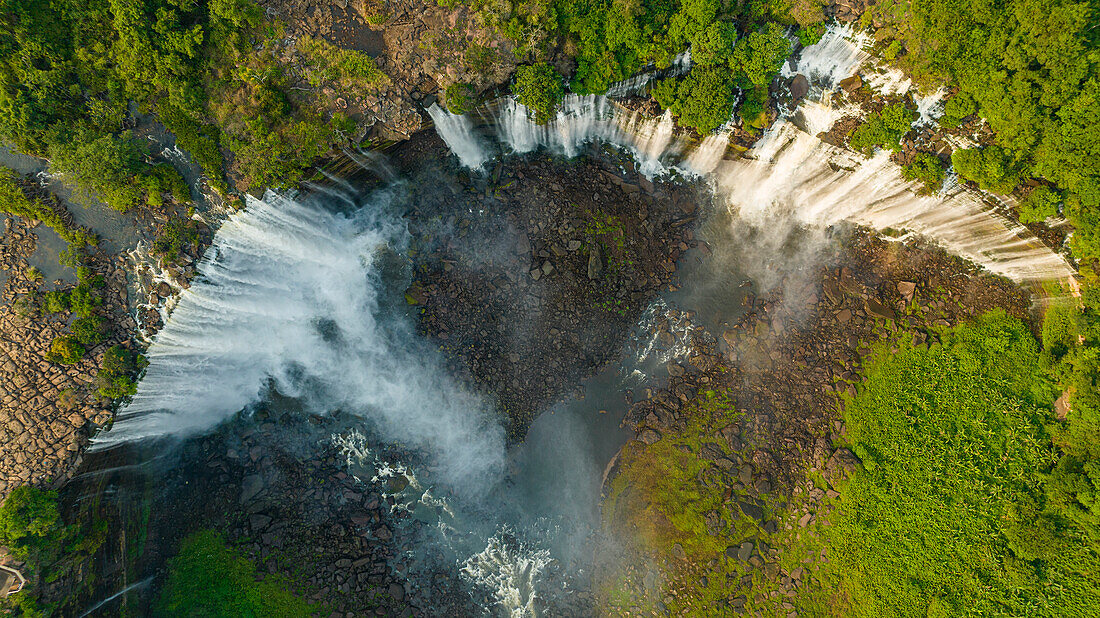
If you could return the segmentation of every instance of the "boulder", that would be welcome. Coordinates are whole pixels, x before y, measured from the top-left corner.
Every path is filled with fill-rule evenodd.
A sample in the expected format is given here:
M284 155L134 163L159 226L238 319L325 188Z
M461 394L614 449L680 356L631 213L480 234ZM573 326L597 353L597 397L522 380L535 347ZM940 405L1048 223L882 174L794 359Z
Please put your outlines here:
M839 86L841 89L850 94L858 90L864 85L861 77L858 73L840 81Z
M912 300L916 287L916 283L907 281L899 281L896 286L899 293L903 296L906 301Z
M801 99L805 97L809 89L809 83L807 78L801 74L797 74L793 79L790 85L790 91L792 99L792 104L798 103Z

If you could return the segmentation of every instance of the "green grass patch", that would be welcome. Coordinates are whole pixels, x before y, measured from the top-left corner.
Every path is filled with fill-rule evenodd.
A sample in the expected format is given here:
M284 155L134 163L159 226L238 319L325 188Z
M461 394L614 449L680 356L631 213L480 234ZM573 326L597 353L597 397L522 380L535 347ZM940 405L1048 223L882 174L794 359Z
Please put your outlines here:
M941 332L942 345L914 346L902 340L894 354L883 344L867 363L865 387L848 402L844 413L849 439L864 465L843 491L830 525L823 528L829 548L831 574L823 580L838 583L852 603L843 616L918 616L1087 615L1100 606L1100 559L1080 531L1047 504L1046 476L1059 458L1046 425L1052 422L1053 392L1045 377L1039 345L1023 323L997 309L968 324ZM803 597L804 610L821 604L822 595L836 595L836 587L823 585Z
M315 609L309 603L288 591L289 583L277 576L267 576L257 582L258 575L255 565L240 552L228 546L220 535L211 529L191 534L182 542L179 554L169 561L168 581L158 606L158 615L222 617L281 617L310 616Z

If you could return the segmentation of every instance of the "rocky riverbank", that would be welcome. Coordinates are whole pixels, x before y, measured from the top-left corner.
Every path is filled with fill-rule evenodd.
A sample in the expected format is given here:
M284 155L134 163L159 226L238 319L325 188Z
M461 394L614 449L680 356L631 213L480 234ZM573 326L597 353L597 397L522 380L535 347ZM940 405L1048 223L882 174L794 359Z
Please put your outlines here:
M35 249L35 236L30 225L21 219L7 218L0 252L0 265L9 276L3 291L5 302L0 307L0 379L4 383L0 403L0 440L4 445L0 457L0 500L14 487L27 483L61 485L80 463L80 456L91 434L111 421L110 402L99 400L95 394L94 382L106 348L127 341L134 322L129 316L125 264L108 256L98 255L90 262L94 271L104 278L102 311L111 323L118 326L106 340L92 348L79 363L64 366L47 359L52 341L66 332L69 320L63 315L38 315L16 302L17 298L38 287L38 281L28 280L29 260Z

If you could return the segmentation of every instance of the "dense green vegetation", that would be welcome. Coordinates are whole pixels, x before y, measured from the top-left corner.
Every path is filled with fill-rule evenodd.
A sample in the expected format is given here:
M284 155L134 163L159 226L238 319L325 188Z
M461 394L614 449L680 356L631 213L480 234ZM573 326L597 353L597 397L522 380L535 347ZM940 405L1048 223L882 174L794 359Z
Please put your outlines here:
M849 143L852 148L865 154L869 154L877 147L882 147L894 150L900 150L900 139L911 129L911 124L917 117L915 112L909 109L902 103L896 103L887 106L878 112L869 114L863 123L851 132L849 139Z
M288 582L272 574L260 579L254 564L238 551L226 545L224 539L211 529L192 534L182 541L179 554L170 560L168 579L156 614L170 616L198 616L235 618L240 616L263 617L306 617L313 614L314 608L308 603L288 591Z
M83 575L81 566L87 557L95 553L106 539L106 521L92 520L66 525L61 516L57 492L24 485L14 489L0 506L0 544L9 548L13 556L27 563L23 573L29 576L32 588L36 581L52 582L63 576ZM39 604L33 589L26 589L7 602L27 618L50 615L56 608ZM0 598L0 611L5 608L4 599ZM89 577L83 584L91 584Z
M613 479L602 510L605 529L621 538L635 540L638 546L629 549L641 554L601 573L597 584L604 615L626 615L641 607L641 615L664 613L657 608L663 605L669 615L712 616L732 614L722 603L730 595L730 582L751 574L753 566L737 558L736 551L741 543L768 537L762 526L765 511L771 516L772 506L756 507L746 488L737 482L742 453L734 452L720 435L742 416L725 392L702 391L681 410L686 426L648 446L633 440L620 452L619 471ZM639 572L628 567L636 561L646 562L655 558L666 567L661 587L646 584L645 568ZM723 463L715 466L718 456Z
M945 173L943 164L937 156L929 153L918 153L912 162L904 167L902 171L905 179L920 181L925 184L925 191L933 193L941 189Z
M893 0L878 3L866 17L881 24L877 38L882 41L899 40L906 51L896 61L922 81L948 83L959 91L947 104L945 124L954 125L974 112L987 119L996 134L994 150L979 157L968 154L969 174L959 174L997 190L1010 191L1018 182L1033 176L1046 180L1064 195L1067 214L1078 229L1072 240L1076 254L1087 263L1086 271L1093 272L1092 262L1100 253L1100 124L1100 32L1096 27L1100 7L1095 2L1070 0L1009 0L999 3L974 2L970 0Z
M0 170L0 211L30 220L40 220L52 229L74 249L80 249L97 244L97 240L91 232L82 228L74 228L67 225L59 212L55 202L49 203L37 197L29 197L25 191L26 185L19 182L14 173L7 170Z
M833 526L827 529L831 559L843 577L855 616L982 615L1083 615L1100 604L1100 555L1089 541L1089 530L1073 520L1072 511L1058 500L1059 452L1051 437L1053 391L1042 367L1039 346L1024 324L997 311L941 334L942 343L919 347L903 341L895 354L883 348L866 367L866 385L844 411L850 442L865 465L844 491Z
M518 101L534 113L534 118L537 123L544 124L552 118L555 109L565 94L562 82L562 77L553 67L546 63L540 63L534 65L518 67L512 87Z
M0 3L0 135L26 153L49 157L55 170L73 176L78 188L120 210L161 201L166 193L178 201L190 199L176 172L152 160L125 126L129 123L128 102L136 102L143 111L153 112L205 169L215 186L224 191L224 154L241 175L245 187L293 183L314 158L345 139L349 121L339 115L322 118L307 94L291 100L289 78L271 52L280 33L275 29L262 29L260 9L250 0L205 0L198 2L118 0L5 0ZM316 88L331 83L356 93L371 88L387 80L366 54L337 48L321 40L305 38L296 42L305 81Z

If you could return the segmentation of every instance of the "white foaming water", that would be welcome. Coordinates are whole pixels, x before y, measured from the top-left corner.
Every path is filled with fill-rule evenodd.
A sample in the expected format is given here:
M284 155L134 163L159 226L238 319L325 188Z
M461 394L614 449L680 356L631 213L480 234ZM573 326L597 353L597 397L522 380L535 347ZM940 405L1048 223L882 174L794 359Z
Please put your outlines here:
M843 79L855 73L857 69L870 59L870 55L862 49L873 42L868 35L856 31L848 25L830 27L818 43L803 49L797 61L791 60L783 65L782 74L786 78L798 74L805 75L811 84L818 87L832 88Z
M545 125L535 125L524 108L509 97L487 110L500 142L518 154L542 148L567 156L577 156L586 144L596 139L631 151L641 172L649 177L675 170L708 178L731 209L748 221L778 234L789 230L774 229L776 222L821 227L847 220L880 229L906 229L923 235L952 252L972 260L991 271L1022 282L1073 277L1074 268L1022 226L995 212L986 202L992 198L949 183L938 195L920 195L921 184L907 181L885 151L868 158L822 142L816 137L846 114L859 114L858 108L834 109L823 103L840 81L868 64L872 57L863 49L871 42L868 36L845 26L831 27L817 44L803 49L799 58L784 64L783 75L805 74L813 87L795 111L777 120L741 160L725 160L729 129L723 128L694 145L676 135L670 114L653 119L628 110L604 96L568 96L555 118ZM884 93L910 93L912 83L899 71L874 67L866 72L865 81ZM926 95L912 93L920 114L914 124L929 123L940 113L943 92Z
M536 584L539 575L552 560L548 550L532 550L510 536L509 531L505 530L491 537L484 550L470 557L461 568L462 574L473 583L491 591L500 607L512 618L521 618L525 616L535 616Z
M490 152L482 137L474 131L471 121L467 116L452 114L434 103L427 110L429 115L432 119L436 131L464 166L478 171L490 157Z
M367 438L356 429L344 434L333 434L331 441L345 459L349 471L359 481L386 485L382 491L384 497L392 501L391 511L404 511L413 519L428 523L435 532L434 541L458 556L459 574L471 584L488 592L496 606L510 617L537 616L534 605L543 572L553 559L549 550L524 543L509 525L492 524L487 533L476 514L456 510L445 497L436 497L430 487L424 487L415 473L403 464L385 461L367 447ZM398 528L402 528L402 520L398 518Z
M517 153L526 153L541 147L569 157L577 156L586 144L599 140L628 149L635 157L643 174L652 175L667 169L661 159L675 157L684 147L686 141L674 135L675 126L671 114L667 112L659 118L650 118L640 113L627 110L606 96L590 96L568 95L555 117L543 126L531 121L526 108L511 98L501 99L491 111L494 115L496 131L501 142Z
M408 235L399 218L390 212L391 194L378 192L365 207L341 215L315 202L301 202L269 193L262 201L250 199L247 210L225 221L199 268L200 275L181 296L175 311L148 351L149 365L130 404L120 411L111 431L98 435L93 447L100 448L131 440L168 435L183 436L210 428L262 398L269 382L284 395L300 398L308 412L323 414L339 409L359 416L386 439L421 448L433 456L438 478L476 492L497 479L504 462L504 433L484 400L453 382L436 352L418 339L405 318L379 303L387 279L382 269L392 251L402 249Z

